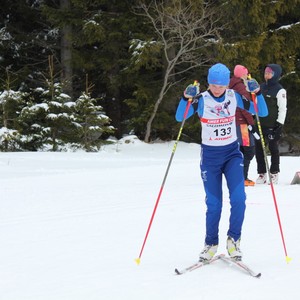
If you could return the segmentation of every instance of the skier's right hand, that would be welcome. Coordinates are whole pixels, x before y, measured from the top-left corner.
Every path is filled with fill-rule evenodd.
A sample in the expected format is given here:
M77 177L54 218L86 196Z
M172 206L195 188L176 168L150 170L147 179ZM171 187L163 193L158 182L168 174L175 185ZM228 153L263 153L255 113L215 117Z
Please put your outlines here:
M200 84L196 81L195 80L194 84L192 84L188 85L184 92L184 97L190 99L191 99L200 94Z

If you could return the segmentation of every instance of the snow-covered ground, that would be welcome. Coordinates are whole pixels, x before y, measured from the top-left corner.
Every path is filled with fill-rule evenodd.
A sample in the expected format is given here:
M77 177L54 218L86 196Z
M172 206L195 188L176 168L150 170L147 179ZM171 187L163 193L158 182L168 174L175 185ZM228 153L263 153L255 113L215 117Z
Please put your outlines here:
M204 243L205 212L204 193L199 168L199 145L179 142L143 253L139 267L134 260L138 257L172 151L175 142L146 144L132 137L126 137L114 145L103 147L99 153L0 153L0 186L1 190L0 213L0 300L90 300L97 299L148 300L206 299L269 300L297 299L299 295L300 254L300 184L290 185L296 171L300 171L300 157L281 157L280 183L274 187L288 256L293 260L287 265L272 193L269 185L247 187L247 208L241 245L244 255L244 261L255 270L262 273L262 277L258 279L251 277L242 271L221 261L182 276L174 276L174 267L182 268L196 261ZM220 240L219 253L224 253L230 206L226 186L224 181L224 202L222 218L220 224ZM256 163L253 159L250 168L250 179L256 179Z

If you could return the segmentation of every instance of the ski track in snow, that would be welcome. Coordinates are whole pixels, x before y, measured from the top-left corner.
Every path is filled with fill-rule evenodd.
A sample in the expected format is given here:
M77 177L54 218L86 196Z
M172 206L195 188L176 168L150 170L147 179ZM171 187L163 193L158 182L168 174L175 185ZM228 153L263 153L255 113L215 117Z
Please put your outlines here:
M173 148L175 142L146 144L133 137L128 137L113 145L105 146L99 153L0 153L0 164L1 203L0 212L0 300L66 300L121 299L127 300L150 299L165 300L194 299L281 300L285 298L294 299L299 292L298 283L300 264L298 255L300 249L299 234L300 222L298 217L300 205L299 197L300 185L289 185L295 173L300 170L300 157L282 157L279 184L274 187L287 249L292 261L287 265L270 186L266 185L246 188L247 206L241 245L244 255L244 261L254 270L263 274L260 279L252 278L234 267L219 261L183 276L174 276L175 267L180 269L194 262L203 246L205 221L204 193L199 170L199 145L179 142L143 253L139 267L133 260L138 257ZM224 180L223 212L220 224L220 238L219 253L224 253L230 208L227 188ZM254 159L250 166L250 179L256 179L256 164Z

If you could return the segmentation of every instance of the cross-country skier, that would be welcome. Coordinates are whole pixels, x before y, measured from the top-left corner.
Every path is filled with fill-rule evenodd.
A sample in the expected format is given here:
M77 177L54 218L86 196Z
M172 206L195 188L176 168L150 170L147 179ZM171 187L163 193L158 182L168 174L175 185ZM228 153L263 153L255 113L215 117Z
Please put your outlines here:
M240 249L240 242L242 227L246 205L245 204L246 197L244 184L243 165L243 157L240 151L237 140L235 116L236 108L241 107L255 114L254 105L252 101L248 101L235 91L227 88L230 80L230 71L224 64L218 63L209 68L207 80L208 78L209 89L201 94L199 92L199 86L191 84L185 90L177 109L176 116L176 121L182 121L189 100L192 101L186 118L192 116L195 112L199 116L202 127L201 160L200 164L201 174L206 195L206 203L207 207L206 216L206 232L204 249L201 251L199 259L201 261L209 260L214 256L217 251L219 240L219 225L222 209L222 176L224 173L229 191L231 210L229 224L227 243L227 250L230 256L238 260L242 259L242 253ZM249 91L257 93L257 108L260 116L267 116L268 110L264 98L259 92L259 85L256 80L252 79L245 83ZM224 114L220 113L219 106L224 108ZM219 107L215 111L214 107Z

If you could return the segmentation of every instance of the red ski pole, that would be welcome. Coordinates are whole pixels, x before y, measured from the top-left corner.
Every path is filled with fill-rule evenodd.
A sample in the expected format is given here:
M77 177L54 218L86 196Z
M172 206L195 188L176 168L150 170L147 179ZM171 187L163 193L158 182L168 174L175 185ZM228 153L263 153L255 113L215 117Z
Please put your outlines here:
M146 233L140 252L139 257L135 259L135 262L139 265L144 248L150 231L155 214L159 203L160 199L168 174L171 165L177 146L178 143L181 136L185 121L187 117L190 106L193 99L191 98L190 98L185 109L183 120L180 127L177 138L173 147L172 153L165 173L160 189L158 195L152 214L150 220ZM199 83L195 80L194 85L196 85Z
M266 148L262 130L258 113L257 100L256 95L255 93L251 93L252 98L254 106L256 119L257 125L259 132L261 142L267 171L271 189L272 194L276 212L278 222L282 241L286 259L286 261L288 264L291 260L292 259L288 256L286 246L282 227L280 217L279 211L276 198L273 182L272 183L269 165L267 158ZM250 74L248 78L251 78Z

